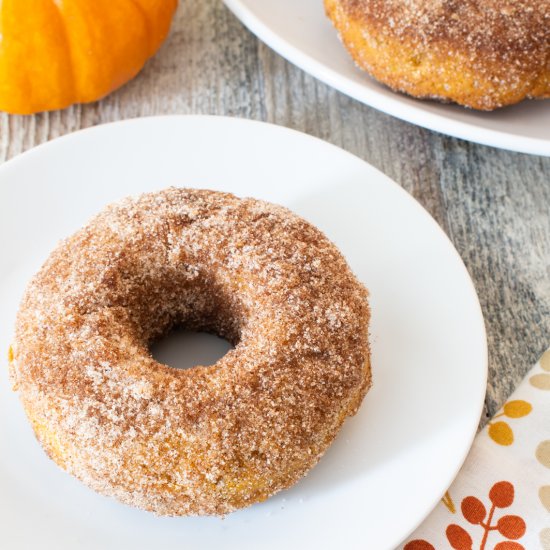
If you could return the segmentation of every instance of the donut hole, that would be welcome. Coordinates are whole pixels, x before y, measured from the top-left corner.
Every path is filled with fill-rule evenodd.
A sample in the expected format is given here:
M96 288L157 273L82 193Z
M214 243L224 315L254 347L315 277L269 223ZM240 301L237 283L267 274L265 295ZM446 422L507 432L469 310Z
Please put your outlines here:
M197 332L189 330L181 326L177 326L161 338L152 343L149 347L151 354L156 361L173 368L182 370L192 368L198 365L205 366L213 365L229 351L233 349L233 345L227 340L215 334L203 332Z
M239 295L216 279L216 271L208 272L196 266L192 270L178 264L167 269L159 270L151 277L139 279L127 296L123 307L132 329L133 337L139 345L147 347L151 356L157 363L180 370L190 369L196 366L212 366L240 343L243 329L247 325L248 312Z

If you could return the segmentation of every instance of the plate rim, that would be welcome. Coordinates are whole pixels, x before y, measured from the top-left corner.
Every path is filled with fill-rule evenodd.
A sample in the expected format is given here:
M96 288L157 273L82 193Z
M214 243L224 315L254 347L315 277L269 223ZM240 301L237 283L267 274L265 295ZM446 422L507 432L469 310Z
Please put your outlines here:
M193 119L215 121L215 123L270 127L269 130L284 133L290 133L302 140L313 140L348 157L354 161L358 161L371 171L376 171L385 184L389 185L407 201L408 205L424 218L445 242L447 251L451 253L461 271L461 276L475 305L475 314L482 354L479 358L481 380L476 398L475 416L478 420L470 427L470 437L465 440L455 469L451 469L445 486L433 501L428 510L424 512L412 528L403 536L399 534L399 539L394 540L395 545L405 541L429 515L456 477L468 455L476 435L485 402L488 374L488 346L486 328L481 305L472 279L460 255L449 237L428 211L408 192L395 181L371 164L354 154L336 145L317 137L295 129L272 123L238 117L211 115L195 115L174 114L170 115L157 115L125 119L84 128L49 140L18 155L0 165L0 195L5 184L2 180L5 172L32 157L41 154L51 147L56 147L66 141L70 141L82 134L108 132L110 127L126 125L154 124L171 120L184 122Z
M451 129L446 129L449 119L444 115L427 110L421 105L409 105L405 107L398 91L387 95L375 89L364 87L313 58L289 41L283 38L259 17L241 0L223 0L232 13L260 40L292 64L338 91L362 103L388 115L440 134L461 139L466 141L513 152L550 157L550 139L512 135L502 131L477 126L463 121L453 120ZM472 137L472 130L478 133L474 140Z

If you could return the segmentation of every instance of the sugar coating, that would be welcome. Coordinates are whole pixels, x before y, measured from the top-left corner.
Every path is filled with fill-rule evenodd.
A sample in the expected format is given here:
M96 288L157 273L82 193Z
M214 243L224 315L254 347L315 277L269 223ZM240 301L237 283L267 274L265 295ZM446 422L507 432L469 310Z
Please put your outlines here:
M550 0L325 0L325 5L342 38L358 65L389 86L413 95L454 101L474 108L488 110L529 97L550 97Z
M367 293L335 246L315 227L283 207L213 191L172 188L111 204L74 235L59 244L26 289L18 314L10 368L12 379L40 443L57 464L95 490L129 504L162 515L222 515L264 499L296 482L319 460L347 416L355 413L370 385ZM180 371L154 361L148 346L176 325L212 332L230 340L236 346L215 364Z

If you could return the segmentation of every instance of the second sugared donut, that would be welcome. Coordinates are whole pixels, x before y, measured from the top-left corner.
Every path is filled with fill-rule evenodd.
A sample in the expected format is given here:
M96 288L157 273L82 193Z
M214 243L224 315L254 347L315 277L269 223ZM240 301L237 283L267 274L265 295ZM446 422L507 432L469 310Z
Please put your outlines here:
M394 89L418 97L450 101L481 110L489 110L519 102L524 99L550 97L550 0L324 0L327 12L356 63L380 81Z
M285 208L220 192L173 188L112 204L55 249L26 290L18 314L10 364L12 379L39 441L57 464L97 491L134 506L165 515L221 515L263 500L298 481L320 458L347 417L356 412L371 382L369 359L367 293L335 246L317 229ZM214 365L178 370L156 362L149 353L149 345L176 325L216 333L236 346Z

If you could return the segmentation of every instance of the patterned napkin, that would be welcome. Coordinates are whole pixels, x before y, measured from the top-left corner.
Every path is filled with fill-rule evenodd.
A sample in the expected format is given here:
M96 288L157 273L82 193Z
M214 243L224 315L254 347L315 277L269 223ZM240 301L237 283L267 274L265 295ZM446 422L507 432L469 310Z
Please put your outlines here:
M456 480L432 513L403 546L403 550L550 550L550 348L531 371L510 399L477 436L469 455Z

